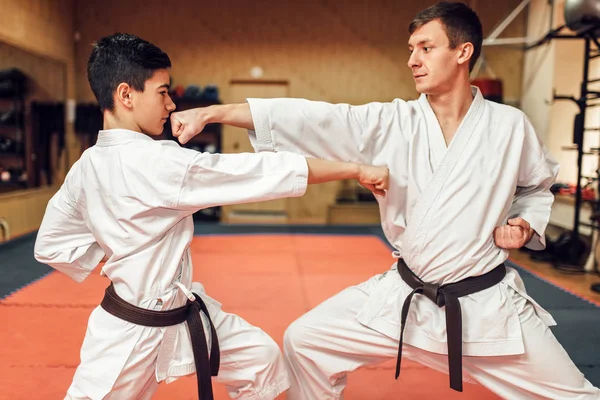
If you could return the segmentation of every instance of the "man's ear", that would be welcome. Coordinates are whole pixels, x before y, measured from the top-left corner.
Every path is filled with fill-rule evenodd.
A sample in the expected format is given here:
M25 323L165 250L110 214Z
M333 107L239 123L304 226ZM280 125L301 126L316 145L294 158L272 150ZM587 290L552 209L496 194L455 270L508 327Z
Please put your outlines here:
M115 95L117 101L118 101L122 104L127 108L131 108L133 103L132 102L132 95L133 89L126 83L120 83L117 88Z
M459 47L460 52L458 58L458 63L461 64L469 64L471 58L472 58L474 51L474 47L472 43L468 42L463 44Z

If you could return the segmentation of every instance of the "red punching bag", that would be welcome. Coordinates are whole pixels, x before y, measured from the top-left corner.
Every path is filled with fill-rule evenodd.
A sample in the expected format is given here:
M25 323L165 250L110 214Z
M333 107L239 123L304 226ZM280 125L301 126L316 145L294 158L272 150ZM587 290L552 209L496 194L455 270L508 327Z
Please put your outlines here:
M472 80L471 84L478 87L482 94L485 99L499 103L503 103L503 87L502 80L498 79L488 78L479 78Z

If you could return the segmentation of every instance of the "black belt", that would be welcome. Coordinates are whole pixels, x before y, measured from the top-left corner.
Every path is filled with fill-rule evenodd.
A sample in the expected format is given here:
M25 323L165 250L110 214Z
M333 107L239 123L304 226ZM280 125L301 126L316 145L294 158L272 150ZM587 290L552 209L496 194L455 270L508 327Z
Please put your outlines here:
M192 343L197 379L199 400L213 400L211 376L217 376L220 364L220 353L217 335L205 304L198 295L194 293L195 301L188 300L186 306L164 311L157 311L140 308L129 303L118 296L112 284L106 289L101 305L107 312L123 320L139 325L154 327L163 327L175 325L187 321ZM210 324L212 345L209 360L206 338L201 317L200 311L204 312Z
M506 269L504 263L484 275L467 278L461 281L440 286L435 284L425 283L411 271L403 259L398 259L398 271L401 277L413 290L406 299L402 307L401 320L401 331L395 378L399 378L402 352L403 336L411 300L416 292L424 295L440 307L445 307L448 354L450 385L452 389L462 392L462 321L461 308L458 298L481 291L494 286L503 280L506 274Z

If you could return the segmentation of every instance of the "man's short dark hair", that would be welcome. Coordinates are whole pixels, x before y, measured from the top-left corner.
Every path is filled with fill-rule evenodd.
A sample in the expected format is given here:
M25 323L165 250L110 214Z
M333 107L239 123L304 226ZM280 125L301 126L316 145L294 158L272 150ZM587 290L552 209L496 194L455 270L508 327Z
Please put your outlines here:
M114 102L113 95L119 84L126 83L138 91L143 91L146 80L150 79L157 70L171 68L171 62L167 54L156 46L134 35L122 33L118 33L102 38L95 43L88 61L87 71L89 83L102 111L114 111Z
M481 52L483 35L481 23L476 13L470 8L463 3L455 2L440 2L418 13L411 22L409 26L409 33L411 34L422 26L432 21L439 20L444 27L449 41L449 45L451 49L455 49L459 45L469 42L474 46L474 51L470 60L469 69L472 70Z

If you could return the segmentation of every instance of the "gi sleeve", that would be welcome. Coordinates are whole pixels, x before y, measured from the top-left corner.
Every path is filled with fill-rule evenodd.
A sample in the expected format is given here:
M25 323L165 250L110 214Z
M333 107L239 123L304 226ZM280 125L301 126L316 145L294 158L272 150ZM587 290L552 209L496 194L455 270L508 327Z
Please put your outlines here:
M273 152L288 151L311 157L348 162L369 163L384 137L391 129L400 127L396 105L403 103L373 103L357 106L346 104L332 104L324 102L285 98L277 99L251 99L247 99L253 119L255 130L248 131L250 140L256 152L269 151Z
M100 262L105 254L88 228L81 214L77 209L76 194L77 186L73 181L77 170L76 163L66 178L64 183L55 195L49 201L40 227L38 231L34 249L34 255L36 260L64 273L77 282L82 282Z
M542 143L535 132L533 127L527 118L523 116L522 128L525 134L523 150L521 155L517 187L516 193L510 211L510 218L520 217L529 222L534 231L532 238L525 247L535 250L542 250L546 247L545 238L545 230L549 221L554 197L550 189L556 178L559 170L559 164Z
M308 167L305 157L287 152L279 153L259 153L221 154L199 153L192 158L183 179L177 202L177 208L185 210L195 210L215 206L270 200L287 197L298 197L303 195L306 191L308 179Z

